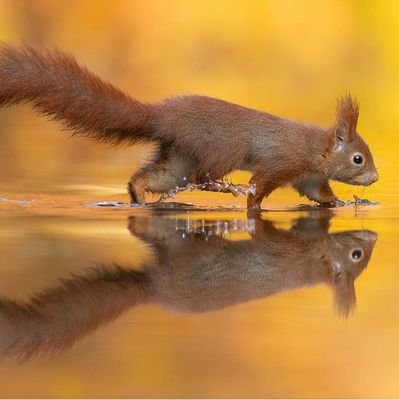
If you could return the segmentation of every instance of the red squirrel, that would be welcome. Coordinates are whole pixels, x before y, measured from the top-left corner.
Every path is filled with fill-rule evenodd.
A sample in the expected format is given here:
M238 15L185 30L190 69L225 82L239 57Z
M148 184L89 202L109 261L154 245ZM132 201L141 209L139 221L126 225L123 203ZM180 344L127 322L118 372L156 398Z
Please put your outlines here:
M338 101L335 121L328 129L293 121L217 99L203 96L189 96L173 97L151 104L138 101L90 72L87 68L78 64L74 58L57 50L39 50L29 46L15 47L8 44L0 44L0 107L30 101L36 111L43 115L62 122L76 134L112 144L132 144L145 141L157 143L159 147L156 156L132 176L128 184L128 191L132 203L145 203L145 192L161 193L192 183L203 183L209 180L218 180L233 170L238 169L250 171L252 175L250 182L257 189L248 195L247 203L248 209L259 209L263 199L278 187L290 184L301 194L323 205L334 206L339 203L329 184L330 179L350 184L368 186L378 180L378 174L368 147L356 130L359 111L358 103L349 94Z

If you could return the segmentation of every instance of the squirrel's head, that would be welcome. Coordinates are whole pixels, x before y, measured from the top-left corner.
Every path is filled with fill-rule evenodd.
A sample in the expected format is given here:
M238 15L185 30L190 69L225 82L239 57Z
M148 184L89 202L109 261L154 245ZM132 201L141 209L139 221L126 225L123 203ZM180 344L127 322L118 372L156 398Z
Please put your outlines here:
M334 244L332 247L333 251L331 267L331 283L334 289L336 307L339 314L346 318L354 308L356 303L356 299L354 281L366 267L372 255L373 249L378 237L375 232L367 230L351 231L337 233L331 235Z
M378 173L375 167L372 155L368 147L356 130L359 112L359 107L357 102L349 95L340 99L337 105L336 117L336 121L334 125L331 129L333 147L329 164L329 175L331 179L354 185L359 185L366 186L370 185L378 180Z

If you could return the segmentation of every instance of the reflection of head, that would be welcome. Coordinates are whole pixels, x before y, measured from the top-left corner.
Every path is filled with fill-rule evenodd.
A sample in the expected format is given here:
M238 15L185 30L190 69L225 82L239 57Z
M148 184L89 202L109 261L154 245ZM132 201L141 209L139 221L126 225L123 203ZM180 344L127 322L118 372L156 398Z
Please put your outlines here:
M377 233L370 231L365 230L361 231L351 231L338 233L331 236L335 243L335 251L333 255L332 268L332 283L334 288L335 306L339 315L345 318L349 316L356 306L356 296L354 284L355 280L366 267L369 261L375 244L377 239Z

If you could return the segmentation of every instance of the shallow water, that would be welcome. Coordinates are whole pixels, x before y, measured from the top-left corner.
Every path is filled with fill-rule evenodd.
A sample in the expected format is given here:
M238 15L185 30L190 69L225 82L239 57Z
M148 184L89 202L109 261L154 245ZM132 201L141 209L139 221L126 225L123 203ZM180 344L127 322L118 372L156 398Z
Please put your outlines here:
M397 361L399 357L399 326L396 313L399 298L396 263L397 209L383 205L357 208L349 206L334 210L294 209L292 199L273 200L264 205L275 210L250 215L242 207L243 199L228 201L231 197L193 193L177 200L197 205L184 207L173 203L159 207L94 207L98 201L125 201L125 195L85 190L75 193L61 190L51 194L2 192L0 203L0 358L0 393L2 397L371 397L397 396L399 392ZM236 209L221 207L232 203Z

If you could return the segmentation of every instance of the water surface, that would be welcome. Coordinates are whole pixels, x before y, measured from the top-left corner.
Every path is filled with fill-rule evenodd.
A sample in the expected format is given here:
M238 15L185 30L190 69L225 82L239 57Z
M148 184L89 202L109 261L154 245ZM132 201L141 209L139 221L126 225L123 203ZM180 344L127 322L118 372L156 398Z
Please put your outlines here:
M226 197L219 202L197 193L189 194L198 201L196 207L172 204L167 207L94 207L93 203L102 200L124 201L124 195L102 194L82 190L77 194L44 194L3 192L0 204L0 249L1 253L0 284L0 392L3 397L339 397L397 396L399 392L397 361L399 356L397 310L398 299L396 261L397 215L395 207L380 206L355 208L351 206L336 210L291 210L284 201L268 203L275 210L249 215L238 202L235 209L218 208Z

